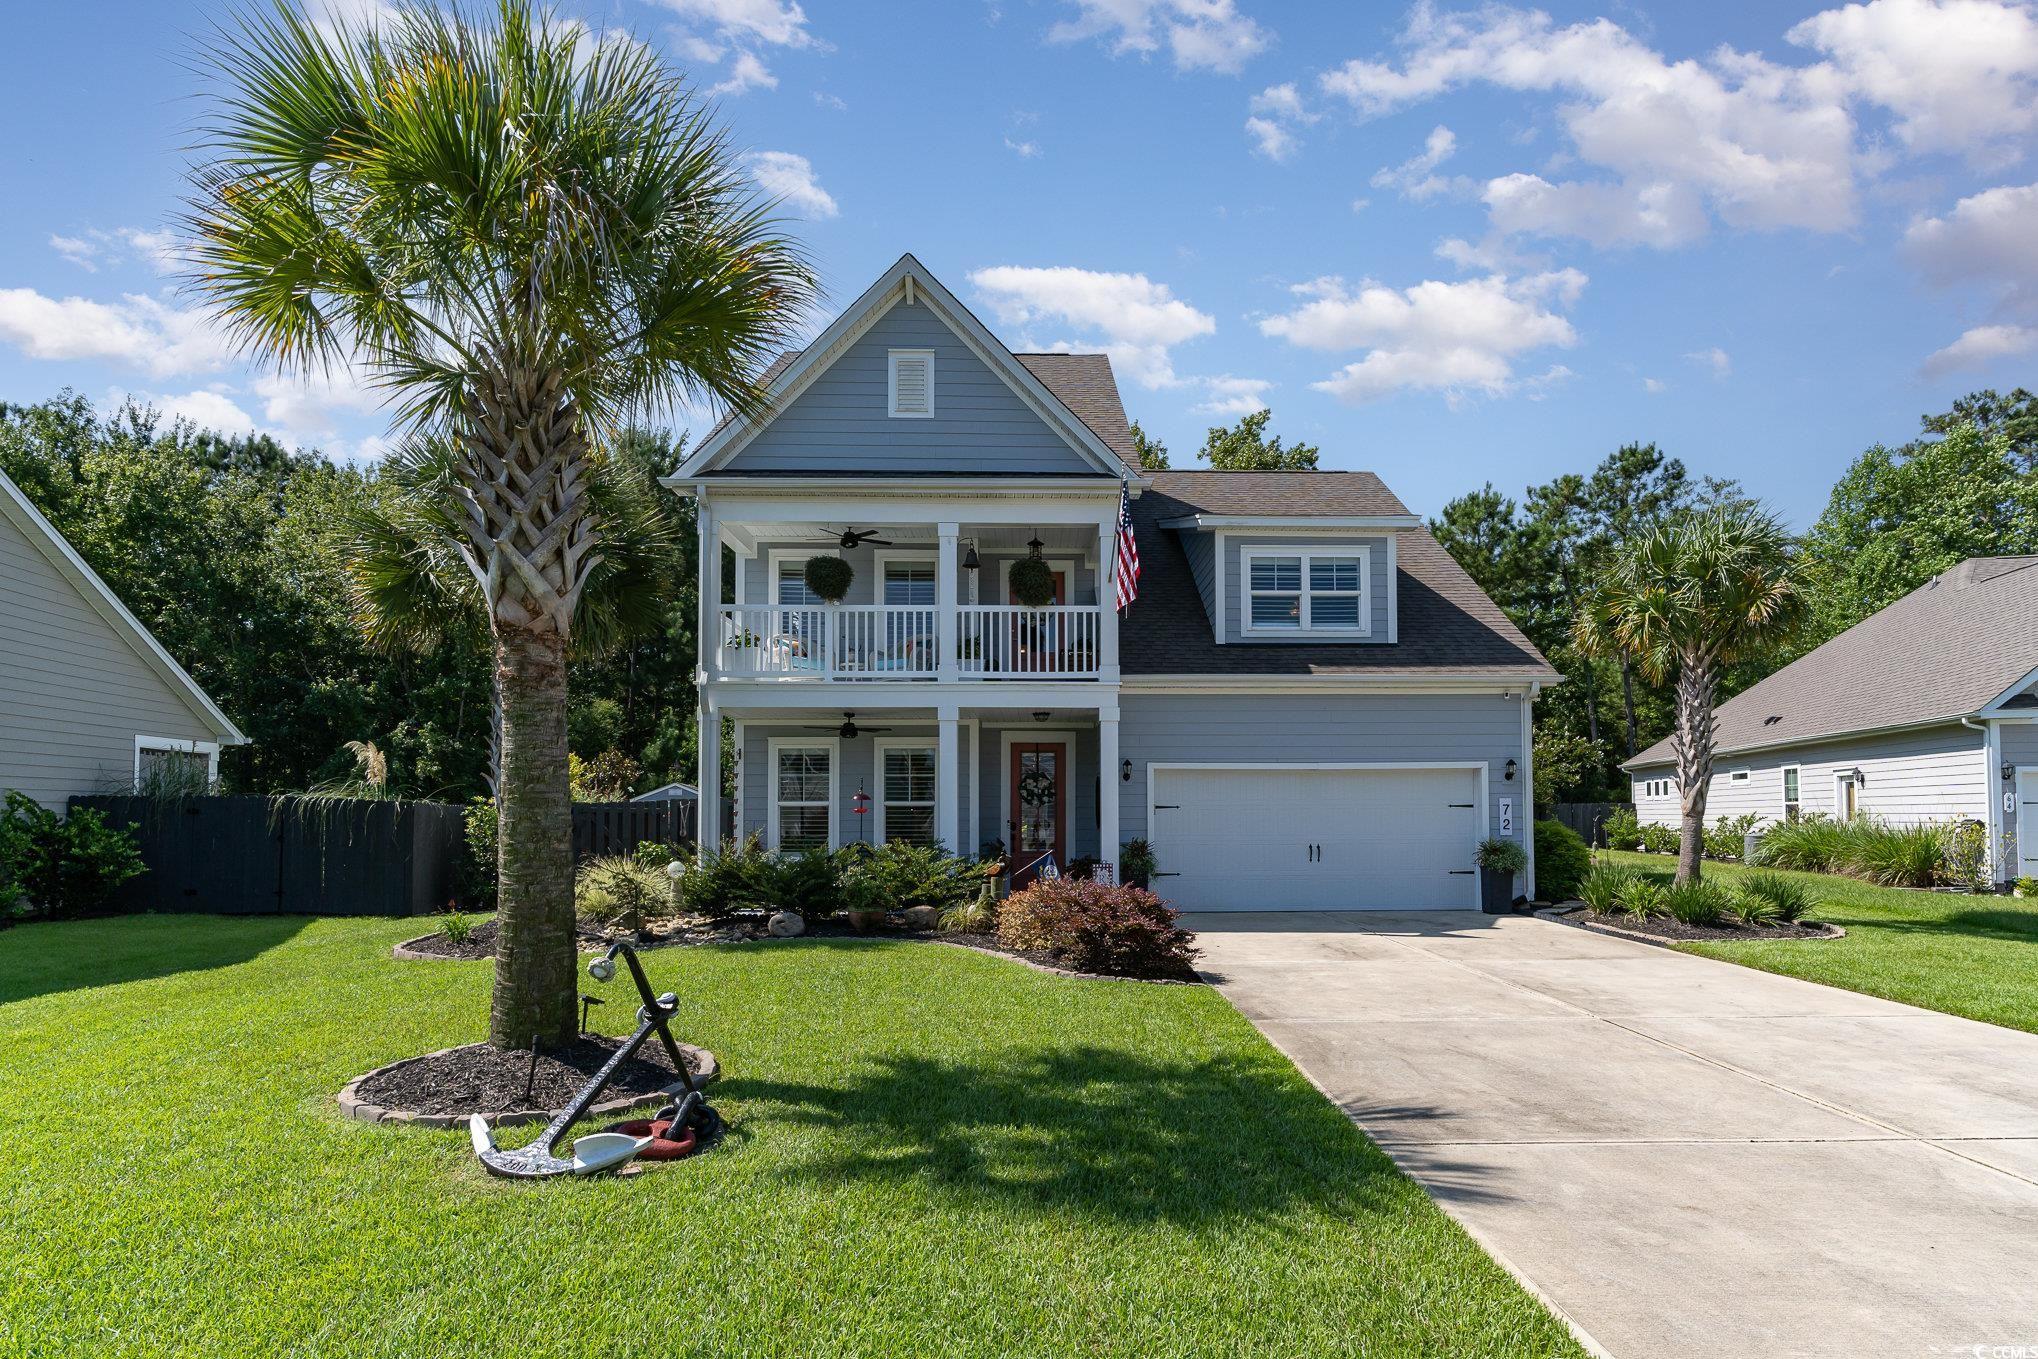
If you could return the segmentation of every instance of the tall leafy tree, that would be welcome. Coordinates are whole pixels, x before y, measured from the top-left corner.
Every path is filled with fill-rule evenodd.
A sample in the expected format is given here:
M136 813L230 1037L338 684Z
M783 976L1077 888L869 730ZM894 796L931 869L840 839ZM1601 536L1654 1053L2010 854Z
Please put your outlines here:
M2038 472L2038 396L2020 387L2003 396L1988 388L1956 398L1949 411L1921 417L1921 427L1927 434L1949 435L1962 426L1972 426L1984 439L2002 435L2005 451L2019 469L2027 473Z
M576 1031L567 728L567 652L607 561L592 448L638 412L685 397L754 412L763 396L753 377L790 338L816 287L800 249L780 234L723 132L649 48L550 21L524 0L504 0L492 21L410 4L376 29L320 26L289 5L220 33L208 61L217 90L202 127L208 159L194 172L189 217L197 289L244 349L297 371L350 361L387 392L400 423L443 433L450 544L473 579L491 637L503 710L498 952L489 1030L499 1046L568 1041Z
M1243 417L1235 426L1210 427L1198 456L1214 470L1252 471L1316 470L1319 450L1314 444L1298 443L1284 446L1281 437L1266 438L1264 432L1271 415L1271 410L1263 409Z
M1798 583L1793 540L1778 520L1763 511L1737 505L1710 509L1670 520L1625 542L1615 553L1579 617L1576 630L1579 643L1588 652L1628 656L1652 682L1675 681L1676 703L1673 743L1681 800L1681 838L1677 877L1681 883L1699 878L1706 805L1714 755L1714 714L1723 670L1746 656L1763 654L1788 642L1803 622L1806 601Z
M1130 427L1130 433L1141 467L1148 470L1164 470L1170 467L1168 449L1162 441L1147 434L1138 421L1133 421Z

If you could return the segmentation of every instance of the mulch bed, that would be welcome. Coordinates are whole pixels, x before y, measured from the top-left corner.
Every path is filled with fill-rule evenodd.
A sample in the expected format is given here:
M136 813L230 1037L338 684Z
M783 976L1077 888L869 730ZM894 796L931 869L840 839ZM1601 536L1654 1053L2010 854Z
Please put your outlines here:
M506 1052L486 1043L467 1045L381 1068L349 1087L355 1101L416 1114L445 1116L564 1108L621 1045L622 1039L584 1036L562 1049L540 1051L533 1076L530 1052ZM655 1034L629 1061L620 1066L601 1096L603 1105L652 1102L679 1078ZM697 1080L712 1070L711 1059L696 1050L682 1049Z
M899 939L953 943L1014 958L1048 970L1086 978L1115 975L1077 970L1055 955L1041 950L1019 950L1007 947L991 933L955 933L912 927L895 917L882 928L865 933L857 930L844 919L809 922L799 939ZM751 942L770 939L763 914L745 915L725 925L712 927L655 921L651 929L634 935L614 934L583 928L577 933L582 946L601 949L620 938L627 938L638 951L667 947ZM492 919L475 926L466 942L456 945L441 932L397 945L397 957L472 960L493 958L497 929ZM1202 980L1191 966L1115 979L1198 983Z
M1669 917L1653 916L1640 920L1621 915L1607 915L1587 910L1571 912L1569 918L1577 922L1644 935L1669 941L1743 941L1776 939L1809 940L1838 937L1832 927L1814 922L1785 923L1750 927L1730 924L1712 927L1688 925Z

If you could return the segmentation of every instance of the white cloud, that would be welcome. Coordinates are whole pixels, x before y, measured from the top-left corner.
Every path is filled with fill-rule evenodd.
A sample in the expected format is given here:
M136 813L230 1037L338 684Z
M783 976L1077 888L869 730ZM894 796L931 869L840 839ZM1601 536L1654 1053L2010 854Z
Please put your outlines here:
M1307 108L1294 82L1288 82L1266 87L1249 102L1249 115L1245 124L1246 131L1253 140L1256 153L1276 161L1285 161L1300 147L1295 129L1319 121L1321 115Z
M848 107L846 101L834 94L819 90L814 90L812 96L815 103L821 107L836 112L845 111Z
M98 267L94 260L100 253L100 247L92 241L83 238L52 234L48 239L49 245L66 259L91 273L96 273Z
M806 28L807 20L801 5L790 0L659 0L667 7L687 19L707 25L725 39L793 48L826 46Z
M1920 219L1906 231L1904 249L1928 280L1941 286L1970 281L1992 282L2019 289L2038 285L2038 184L1995 187L1960 200L1946 216Z
M118 405L129 399L155 409L169 420L186 419L197 427L227 435L246 435L256 433L258 426L256 420L228 396L217 390L201 389L181 394L112 391L109 395L109 404Z
M971 272L970 281L985 297L1002 323L1024 330L1043 325L1061 325L1103 335L1103 347L1115 364L1143 386L1154 389L1178 385L1170 351L1174 345L1215 332L1215 319L1175 297L1167 285L1151 281L1143 274L1100 272L1071 267L996 266ZM1076 342L1061 339L1050 347L1074 347Z
M174 273L181 265L179 241L170 232L124 227L110 231L92 227L78 235L51 234L48 244L66 259L91 273L96 273L102 265L110 267L127 263L130 249L144 256L157 274Z
M1003 139L1005 147L1023 159L1037 158L1041 153L1041 149L1036 141L1028 140L1016 141L1008 136Z
M158 274L175 273L183 264L183 244L172 232L129 227L117 229L115 234L119 239L146 257Z
M1205 397L1191 408L1196 412L1222 416L1241 416L1255 413L1267 405L1263 395L1275 384L1268 380L1219 375L1195 380L1204 388Z
M1660 394L1668 390L1668 384L1658 379L1651 377L1644 377L1642 383L1644 391L1649 394Z
M1983 366L1997 359L2026 354L2038 349L2038 327L2006 324L1992 324L1969 329L1951 344L1929 356L1922 365L1923 375L1936 378L1955 371Z
M1704 237L1709 223L1700 197L1687 186L1670 180L1647 183L1549 182L1534 174L1518 173L1489 180L1482 193L1494 229L1500 233L1578 237L1600 247L1640 243L1666 249Z
M804 156L784 151L766 151L753 154L747 159L753 175L765 191L817 219L837 217L839 208L835 199L819 185L810 161Z
M1298 140L1287 127L1276 121L1259 115L1248 116L1244 127L1253 140L1256 153L1272 160L1281 161L1288 159L1298 147Z
M74 296L56 300L28 288L0 289L0 337L31 358L64 361L87 359L106 361L133 367L162 378L216 369L230 359L229 347L201 313L173 308L142 294L126 294L116 303L105 303Z
M1788 40L1824 54L1850 94L1890 111L1896 137L1911 151L1952 151L1984 164L2002 164L2022 156L2020 141L2038 127L2038 19L2027 5L1989 0L1876 0L1821 12L1791 28Z
M1586 276L1573 268L1513 278L1500 274L1459 282L1425 281L1403 290L1367 280L1354 288L1336 276L1319 279L1293 289L1308 300L1294 311L1262 320L1261 331L1302 347L1329 351L1365 350L1363 357L1312 386L1354 405L1405 389L1441 391L1454 398L1470 392L1500 395L1526 383L1513 370L1516 359L1538 349L1574 346L1577 333L1558 309L1570 307L1587 283ZM1570 374L1554 368L1531 382L1550 382Z
M1731 375L1732 363L1729 354L1720 347L1715 346L1684 354L1686 360L1709 370L1714 377L1723 379Z
M1049 42L1068 43L1097 39L1109 40L1114 53L1150 54L1166 43L1177 71L1205 70L1236 75L1248 60L1266 50L1274 39L1272 33L1238 10L1234 0L1070 0L1081 13L1056 23L1047 34Z
M1405 197L1420 202L1440 195L1454 188L1454 182L1433 172L1456 152L1456 136L1447 126L1437 125L1426 138L1423 150L1398 166L1382 168L1373 175L1370 185L1379 189L1396 189Z
M763 88L776 88L778 80L754 53L747 51L738 51L726 78L710 88L710 95L740 95L752 89Z

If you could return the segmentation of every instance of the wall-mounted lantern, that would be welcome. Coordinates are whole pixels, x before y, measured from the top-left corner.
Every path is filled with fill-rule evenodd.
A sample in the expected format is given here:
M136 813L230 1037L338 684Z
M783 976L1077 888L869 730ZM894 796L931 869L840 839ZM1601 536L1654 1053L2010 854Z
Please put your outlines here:
M2004 762L2001 767L2001 777L2004 782L2009 782L2013 781L2015 773L2015 768L2010 762Z
M1121 781L1130 783L1132 777L1132 763L1128 758L1121 761Z
M1504 764L1504 777L1506 781L1514 781L1517 777L1519 766L1517 760L1509 757Z

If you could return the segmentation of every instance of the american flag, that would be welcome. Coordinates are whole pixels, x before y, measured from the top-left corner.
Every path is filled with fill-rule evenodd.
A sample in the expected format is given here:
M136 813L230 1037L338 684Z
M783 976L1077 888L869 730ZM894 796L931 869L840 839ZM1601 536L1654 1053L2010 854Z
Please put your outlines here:
M1121 482L1121 500L1116 539L1115 588L1115 607L1122 613L1137 598L1140 564L1130 512L1129 488Z

